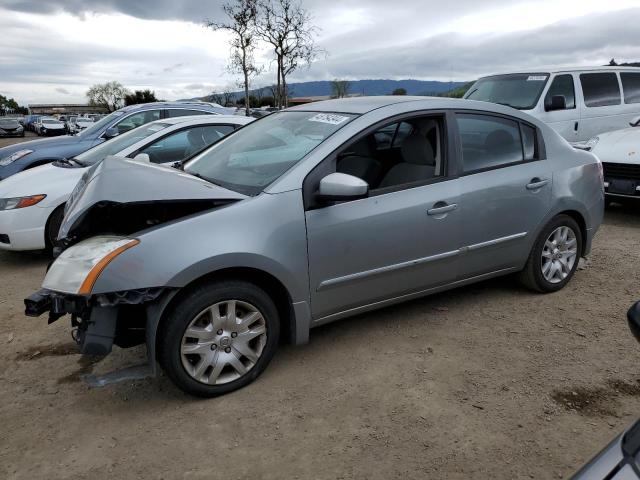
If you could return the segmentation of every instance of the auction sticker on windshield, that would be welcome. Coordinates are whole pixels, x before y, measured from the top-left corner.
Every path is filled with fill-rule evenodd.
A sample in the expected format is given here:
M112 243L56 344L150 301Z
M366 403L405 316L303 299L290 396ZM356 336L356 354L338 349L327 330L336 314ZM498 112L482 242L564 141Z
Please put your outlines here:
M350 119L344 116L332 114L327 114L321 113L323 114L318 114L313 117L309 118L309 121L329 124L334 125L338 125Z
M544 81L548 78L545 76L532 76L534 75L527 77L527 81Z

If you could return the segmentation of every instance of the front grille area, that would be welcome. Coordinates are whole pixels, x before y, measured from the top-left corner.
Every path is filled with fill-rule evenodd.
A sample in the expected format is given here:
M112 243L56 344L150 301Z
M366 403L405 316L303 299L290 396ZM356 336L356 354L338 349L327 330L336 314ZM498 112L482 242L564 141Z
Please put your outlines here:
M6 244L10 244L10 240L8 235L6 234L0 234L0 243Z
M634 180L640 180L640 165L627 164L611 163L603 163L604 175L606 179L613 178L625 179Z

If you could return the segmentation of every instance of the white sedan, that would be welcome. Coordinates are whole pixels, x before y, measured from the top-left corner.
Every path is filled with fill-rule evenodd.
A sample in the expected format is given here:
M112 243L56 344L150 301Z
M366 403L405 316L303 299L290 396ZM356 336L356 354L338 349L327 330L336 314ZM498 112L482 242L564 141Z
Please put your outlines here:
M587 142L586 146L590 151L598 156L602 162L604 171L604 182L607 205L612 201L622 201L634 199L640 199L640 118L633 122L631 128L600 134Z
M253 120L247 117L212 115L179 117L155 121L130 131L72 158L33 168L10 177L0 182L0 250L39 250L52 247L64 214L64 206L75 186L89 167L112 155L139 159L159 164L180 162L185 160L209 145Z

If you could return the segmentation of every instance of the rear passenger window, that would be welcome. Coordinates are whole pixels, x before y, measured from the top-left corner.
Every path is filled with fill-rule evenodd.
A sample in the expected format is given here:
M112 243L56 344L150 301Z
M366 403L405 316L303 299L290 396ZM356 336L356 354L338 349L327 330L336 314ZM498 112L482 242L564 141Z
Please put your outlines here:
M521 139L519 122L497 117L482 115L476 115L462 114L457 116L458 128L460 133L463 155L464 173L470 173L524 161L523 146ZM535 155L535 139L534 142L532 159ZM529 143L531 134L535 137L535 132L529 132ZM531 154L531 146L529 146L529 154Z
M623 72L620 74L622 82L624 94L624 100L626 104L640 103L640 73Z
M619 85L617 75L611 71L606 73L601 73L581 74L580 77L585 103L587 107L595 107L617 105L621 104L621 98Z
M556 76L553 81L545 98L545 109L549 110L551 106L553 96L564 96L566 103L566 109L575 109L575 91L573 77L574 76L566 74Z
M522 140L523 144L524 158L526 160L534 160L538 158L537 151L536 130L532 127L527 125L521 124Z

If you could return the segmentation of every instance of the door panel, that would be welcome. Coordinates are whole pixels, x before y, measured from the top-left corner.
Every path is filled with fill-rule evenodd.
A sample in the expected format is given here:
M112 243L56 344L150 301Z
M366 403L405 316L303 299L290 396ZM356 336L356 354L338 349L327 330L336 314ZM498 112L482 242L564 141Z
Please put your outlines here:
M460 270L462 278L473 276L519 265L526 260L529 253L528 248L531 238L551 207L552 189L552 176L547 160L541 160L497 169L462 177L460 187L462 192L460 216L462 221L464 240L467 248L460 259Z
M308 242L312 313L315 319L353 308L454 281L456 277L461 235L458 187L458 180L449 180L433 184L394 192L308 211L306 215Z

